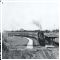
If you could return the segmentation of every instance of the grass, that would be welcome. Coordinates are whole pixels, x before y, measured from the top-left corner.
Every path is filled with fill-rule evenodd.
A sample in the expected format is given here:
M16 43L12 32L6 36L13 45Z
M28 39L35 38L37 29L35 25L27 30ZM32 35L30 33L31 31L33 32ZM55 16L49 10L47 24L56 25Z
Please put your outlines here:
M58 59L59 57L59 48L58 47L54 48L50 48L40 47L35 46L32 50L28 49L24 49L26 48L26 44L28 43L28 40L27 39L23 37L18 37L14 36L12 37L8 37L5 33L3 36L3 42L2 40L3 44L3 45L2 49L3 47L2 54L2 58L5 59ZM21 46L24 45L25 45L25 46ZM58 34L57 33L57 35L58 35ZM57 38L57 40L58 40L58 39ZM24 50L21 50L22 49Z
M57 50L59 49L55 48L53 49L42 48L38 48L40 49L36 49L28 50L29 49L23 50L11 50L8 52L4 52L6 53L2 52L5 53L3 55L3 59L54 59L58 58L58 54ZM57 53L56 54L56 52L57 52Z

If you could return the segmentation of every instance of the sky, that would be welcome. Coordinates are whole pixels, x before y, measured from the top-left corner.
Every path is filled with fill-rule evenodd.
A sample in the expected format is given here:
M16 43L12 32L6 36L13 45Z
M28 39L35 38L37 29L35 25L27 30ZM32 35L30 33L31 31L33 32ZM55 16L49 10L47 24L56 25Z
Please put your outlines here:
M3 32L5 30L17 30L21 29L30 30L34 30L38 29L45 30L47 29L48 30L58 29L59 28L59 24L58 21L59 23L58 19L59 21L58 16L58 3L56 1L58 0L50 0L52 1L45 0L41 2L41 0L37 2L34 2L35 1L33 0L33 2L7 2L3 2L2 13L2 28ZM34 24L33 22L37 22L39 25L40 23L40 25L42 28L39 27Z

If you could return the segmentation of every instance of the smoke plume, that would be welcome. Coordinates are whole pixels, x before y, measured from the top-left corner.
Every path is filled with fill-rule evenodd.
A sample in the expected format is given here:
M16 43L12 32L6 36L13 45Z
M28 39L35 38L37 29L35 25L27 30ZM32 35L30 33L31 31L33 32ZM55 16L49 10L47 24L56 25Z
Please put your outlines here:
M36 21L33 21L33 24L37 26L41 31L42 29L42 27L40 23Z

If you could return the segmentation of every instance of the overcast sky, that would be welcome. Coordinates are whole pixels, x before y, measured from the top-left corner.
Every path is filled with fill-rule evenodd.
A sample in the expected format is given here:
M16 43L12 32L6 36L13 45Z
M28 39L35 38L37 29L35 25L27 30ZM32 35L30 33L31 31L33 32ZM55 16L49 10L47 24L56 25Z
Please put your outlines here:
M59 27L58 20L58 6L57 2L50 2L46 0L46 2L5 2L3 3L2 12L3 10L2 15L2 25L3 31L6 30L17 30L22 28L27 30L31 30L40 29L35 25L33 23L33 21L37 22L41 25L42 29L43 30L47 29L50 30L57 29ZM51 0L53 1L55 1L53 0ZM56 1L58 0L55 0Z

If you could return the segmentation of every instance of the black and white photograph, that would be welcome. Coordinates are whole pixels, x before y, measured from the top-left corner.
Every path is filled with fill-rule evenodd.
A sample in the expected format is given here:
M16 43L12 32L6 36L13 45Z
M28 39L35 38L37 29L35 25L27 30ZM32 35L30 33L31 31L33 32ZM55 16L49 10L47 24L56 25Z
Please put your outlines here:
M3 1L2 4L2 59L59 59L59 26L58 11L58 0L26 0L16 1L10 0L12 1L8 0L10 1L8 2Z
M1 60L1 0L0 1L0 60Z

